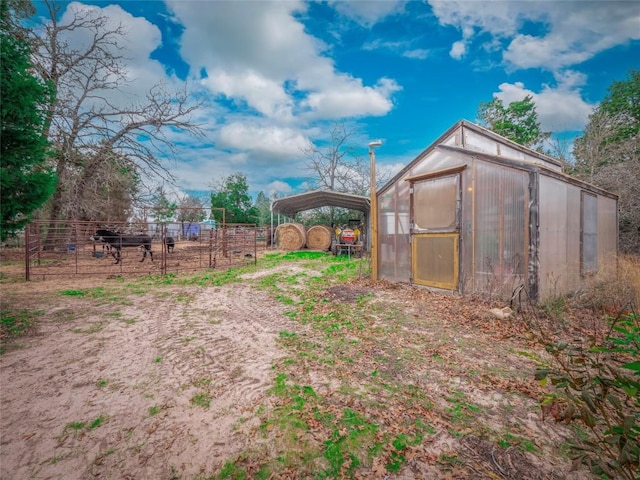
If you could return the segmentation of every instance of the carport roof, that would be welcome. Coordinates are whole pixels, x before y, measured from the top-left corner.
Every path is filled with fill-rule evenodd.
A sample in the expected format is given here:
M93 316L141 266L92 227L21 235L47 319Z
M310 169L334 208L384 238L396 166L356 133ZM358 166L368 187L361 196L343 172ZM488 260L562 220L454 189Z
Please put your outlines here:
M271 203L271 208L272 212L282 214L292 218L299 212L325 206L332 206L345 208L365 212L363 213L368 214L370 209L370 202L369 198L362 196L332 191L316 191L312 191L275 200Z

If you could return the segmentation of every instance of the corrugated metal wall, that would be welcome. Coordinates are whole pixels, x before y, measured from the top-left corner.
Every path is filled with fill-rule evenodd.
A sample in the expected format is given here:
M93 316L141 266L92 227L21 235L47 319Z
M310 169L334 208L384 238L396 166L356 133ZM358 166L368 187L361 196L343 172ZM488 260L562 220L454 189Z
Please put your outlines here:
M466 188L467 192L473 191L473 204L470 212L468 206L463 212L463 225L469 225L469 219L473 224L473 235L469 239L468 232L463 242L467 243L464 250L463 269L466 277L471 277L472 281L465 281L465 291L479 291L495 293L501 296L510 295L515 288L526 283L526 277L528 257L528 173L514 169L474 160L474 183Z
M411 265L409 211L409 182L397 182L379 198L378 219L379 277L390 281L409 282Z
M610 198L600 195L598 198L598 262L600 271L608 270L616 267L618 248L618 230L617 203L615 199Z

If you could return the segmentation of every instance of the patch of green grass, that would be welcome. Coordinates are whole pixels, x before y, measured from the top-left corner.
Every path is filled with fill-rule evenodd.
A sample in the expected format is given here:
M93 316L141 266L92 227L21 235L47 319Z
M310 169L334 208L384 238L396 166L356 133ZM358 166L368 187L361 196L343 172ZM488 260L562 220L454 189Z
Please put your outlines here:
M93 298L104 298L109 294L104 287L96 287L89 289L83 289L75 290L77 289L66 290L60 291L61 295L66 296L73 296Z
M101 388L105 387L107 385L107 381L102 379L96 382L96 387Z
M154 363L160 363L162 362L162 358L163 357L159 356L154 359Z
M226 479L239 480L243 480L247 478L247 475L245 470L231 462L226 462L220 472L215 477L215 479L223 480Z
M71 422L66 425L65 427L65 431L68 430L79 431L85 428L86 422L76 421L75 422Z
M155 406L150 407L148 413L149 416L153 416L158 414L160 411L160 407L157 405L153 405Z
M500 447L504 448L515 447L522 452L534 453L538 451L538 448L532 440L522 437L514 435L508 432L506 432L499 438L497 442Z
M191 399L191 404L204 408L209 408L212 398L210 394L206 392L202 392L193 396Z
M210 386L213 380L209 377L202 377L193 380L192 383L193 386L201 388L205 388Z
M108 418L107 416L103 415L101 415L95 419L88 425L88 429L91 430L95 429L102 425Z
M281 302L286 305L292 305L296 303L293 299L281 294L275 296L275 298Z
M12 309L3 308L0 317L0 338L5 339L10 339L24 335L35 325L37 317L44 315L44 312L40 310ZM2 344L0 344L0 353L2 350Z
M446 399L452 406L444 409L454 423L464 424L472 420L481 408L468 402L464 393L454 390Z

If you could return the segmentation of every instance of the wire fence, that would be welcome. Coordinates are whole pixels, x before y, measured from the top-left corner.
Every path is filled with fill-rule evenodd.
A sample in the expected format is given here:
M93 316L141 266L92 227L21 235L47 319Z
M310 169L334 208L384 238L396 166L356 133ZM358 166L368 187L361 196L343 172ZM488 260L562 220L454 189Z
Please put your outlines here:
M226 224L217 228L207 223L198 224L192 223L177 229L165 224L139 223L111 223L107 225L100 225L94 222L72 221L35 221L27 226L25 233L25 280L46 279L51 277L79 275L111 277L178 273L208 269L219 269L256 263L258 252L265 250L270 244L271 233L269 227L260 227L250 224ZM98 235L99 230L109 230L110 235Z

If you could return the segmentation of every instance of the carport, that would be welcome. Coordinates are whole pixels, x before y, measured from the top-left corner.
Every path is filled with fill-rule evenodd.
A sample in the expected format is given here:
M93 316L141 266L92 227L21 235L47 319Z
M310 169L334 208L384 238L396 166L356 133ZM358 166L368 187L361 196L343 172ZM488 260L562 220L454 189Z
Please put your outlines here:
M293 220L298 213L304 211L326 206L333 207L339 207L364 212L367 228L367 250L370 246L371 231L370 212L370 202L369 198L362 196L340 192L316 190L274 200L271 204L271 218L272 246L275 242L273 236L275 231L274 226L274 219L277 227L281 222L281 215ZM277 218L273 219L276 214Z

